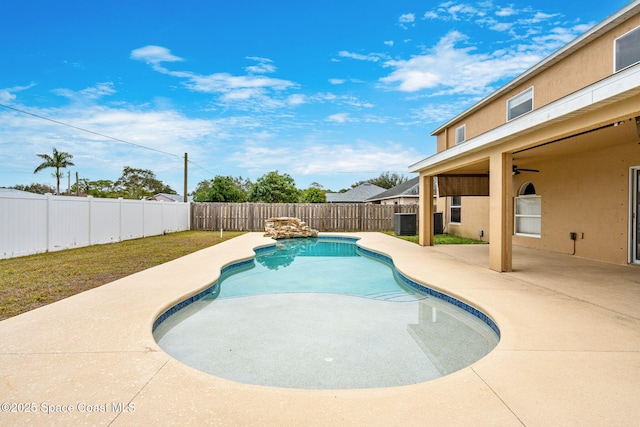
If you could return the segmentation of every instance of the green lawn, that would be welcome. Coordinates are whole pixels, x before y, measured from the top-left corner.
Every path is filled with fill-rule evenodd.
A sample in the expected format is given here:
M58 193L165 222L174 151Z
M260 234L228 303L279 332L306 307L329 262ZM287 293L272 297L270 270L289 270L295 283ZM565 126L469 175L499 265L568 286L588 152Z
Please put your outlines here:
M177 258L243 234L239 232L224 232L221 239L220 232L204 231L188 231L121 242L39 254L9 259L0 260L0 320L10 317L59 300Z
M177 258L243 234L242 232L224 232L221 238L219 231L187 231L159 236L47 253L9 259L0 260L0 320L10 317L59 300ZM462 244L485 243L475 240L446 235L439 235L434 238L436 244ZM418 236L397 236L417 244ZM393 231L385 233L394 236Z
M438 245L441 244L486 244L486 242L467 238L445 234L441 235L434 235L434 244ZM395 236L394 232L384 232L386 234L406 240L414 243L418 243L418 235L410 236Z

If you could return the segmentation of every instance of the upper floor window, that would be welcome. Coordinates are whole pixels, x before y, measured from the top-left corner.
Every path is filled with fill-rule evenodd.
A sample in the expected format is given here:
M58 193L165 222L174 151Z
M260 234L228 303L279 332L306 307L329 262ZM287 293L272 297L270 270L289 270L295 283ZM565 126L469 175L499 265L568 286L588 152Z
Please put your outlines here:
M614 60L615 66L614 72L617 72L640 62L640 26L635 29L614 40L614 47L615 56Z
M455 137L455 143L458 144L464 142L466 139L466 125L459 126L461 127L456 128Z
M507 101L507 121L512 120L524 114L533 110L533 87L531 87L517 95Z

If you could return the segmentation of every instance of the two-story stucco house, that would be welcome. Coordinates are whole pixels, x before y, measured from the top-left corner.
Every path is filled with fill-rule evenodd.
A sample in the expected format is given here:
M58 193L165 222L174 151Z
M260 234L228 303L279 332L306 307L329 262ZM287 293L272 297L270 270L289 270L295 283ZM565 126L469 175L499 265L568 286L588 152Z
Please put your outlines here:
M410 166L409 171L420 173L420 245L432 245L432 225L434 208L431 197L436 181L439 197L437 209L445 212L449 233L477 237L481 230L490 243L489 267L498 271L512 271L512 244L621 264L640 264L640 94L640 1L636 0L489 96L444 124L432 133L437 139L437 153Z

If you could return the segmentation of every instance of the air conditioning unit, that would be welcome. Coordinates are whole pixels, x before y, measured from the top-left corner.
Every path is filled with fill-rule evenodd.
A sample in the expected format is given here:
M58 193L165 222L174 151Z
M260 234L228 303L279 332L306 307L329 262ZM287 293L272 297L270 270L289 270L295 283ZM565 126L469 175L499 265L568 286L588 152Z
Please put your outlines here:
M417 234L417 221L415 213L395 213L394 216L395 234L398 236L412 236Z

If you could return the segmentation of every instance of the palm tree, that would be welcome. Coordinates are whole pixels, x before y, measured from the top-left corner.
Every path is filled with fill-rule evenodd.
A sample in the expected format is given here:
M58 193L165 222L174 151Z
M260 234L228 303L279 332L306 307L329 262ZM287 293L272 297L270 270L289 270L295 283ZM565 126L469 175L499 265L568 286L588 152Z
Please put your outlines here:
M34 170L34 174L44 169L49 168L55 168L55 173L52 175L56 177L57 183L57 194L60 194L60 179L62 175L60 170L69 166L75 166L70 160L74 156L70 154L65 152L60 152L55 148L53 148L53 155L43 154L36 154L40 157L45 161Z

